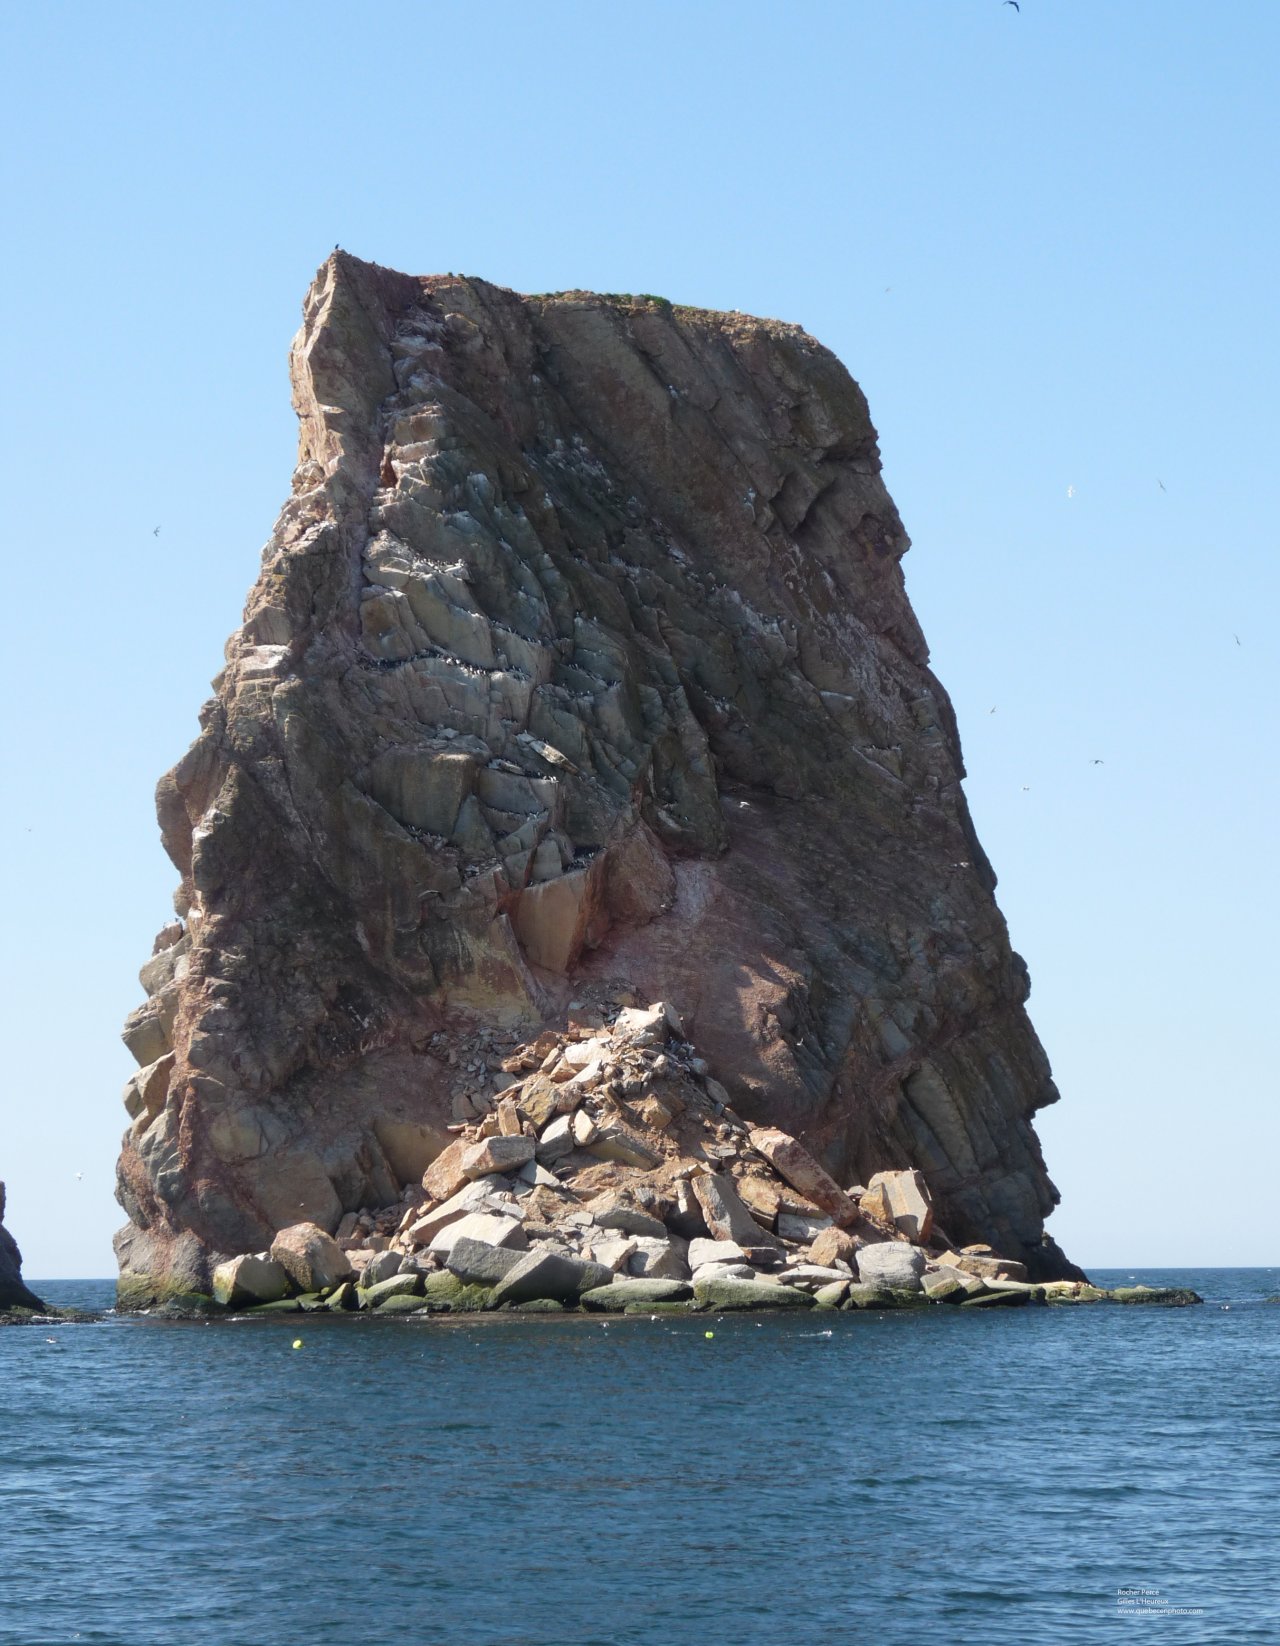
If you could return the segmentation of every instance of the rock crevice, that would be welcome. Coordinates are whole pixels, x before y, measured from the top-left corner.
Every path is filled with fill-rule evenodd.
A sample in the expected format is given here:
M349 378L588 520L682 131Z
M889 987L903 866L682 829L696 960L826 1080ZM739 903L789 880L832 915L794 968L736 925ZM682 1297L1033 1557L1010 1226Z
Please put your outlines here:
M210 1294L212 1268L304 1221L333 1232L351 1210L392 1203L446 1145L449 1125L480 1118L496 1097L495 1069L473 1055L480 1033L532 1032L624 980L646 999L670 999L744 1120L793 1133L840 1180L918 1167L948 1228L1050 1277L1071 1271L1042 1228L1055 1199L1030 1118L1058 1094L1023 1006L1027 992L964 801L958 734L902 584L906 536L881 479L875 433L861 391L832 355L796 326L583 292L526 298L473 279L405 276L335 253L312 284L291 362L301 441L295 479L193 746L157 790L162 837L182 881L124 1035L137 1060L120 1165L122 1300Z

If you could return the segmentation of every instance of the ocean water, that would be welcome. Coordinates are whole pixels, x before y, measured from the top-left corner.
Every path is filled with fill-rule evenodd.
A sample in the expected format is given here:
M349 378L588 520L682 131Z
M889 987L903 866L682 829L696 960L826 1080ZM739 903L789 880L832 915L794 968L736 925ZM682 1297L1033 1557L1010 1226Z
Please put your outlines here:
M0 1329L0 1642L31 1646L766 1646L862 1642L989 1646L1161 1641L1200 1645L1280 1641L1280 1304L1280 1270L1134 1271L1149 1284L1190 1285L1209 1300L1202 1309L1086 1308L667 1318L353 1319L297 1315L210 1324L111 1318L92 1324ZM109 1306L107 1283L50 1282L38 1289L53 1303ZM1098 1274L1102 1284L1128 1284L1130 1271Z

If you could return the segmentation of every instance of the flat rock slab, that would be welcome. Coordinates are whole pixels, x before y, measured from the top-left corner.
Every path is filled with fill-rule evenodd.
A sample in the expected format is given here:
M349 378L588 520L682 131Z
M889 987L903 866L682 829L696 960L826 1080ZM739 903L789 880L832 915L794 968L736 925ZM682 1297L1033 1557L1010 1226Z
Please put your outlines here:
M447 1256L458 1242L465 1239L491 1246L520 1251L528 1250L528 1242L521 1223L502 1214L474 1212L450 1222L435 1235L428 1248L434 1254Z
M517 1170L534 1158L535 1144L533 1139L520 1134L513 1136L496 1135L472 1144L461 1157L461 1168L465 1177L472 1180L495 1173L504 1173Z
M620 1310L631 1306L646 1307L658 1304L684 1301L693 1297L693 1290L689 1282L669 1279L621 1278L603 1286L592 1289L582 1294L581 1301L587 1308L597 1310Z
M813 1307L814 1300L811 1293L770 1280L748 1280L727 1276L722 1278L699 1278L694 1281L694 1296L700 1307L729 1310L766 1309L785 1307Z
M716 1241L733 1242L744 1248L767 1246L780 1251L785 1249L778 1239L759 1225L737 1193L731 1178L724 1174L707 1174L691 1178L690 1185L701 1209L709 1232Z

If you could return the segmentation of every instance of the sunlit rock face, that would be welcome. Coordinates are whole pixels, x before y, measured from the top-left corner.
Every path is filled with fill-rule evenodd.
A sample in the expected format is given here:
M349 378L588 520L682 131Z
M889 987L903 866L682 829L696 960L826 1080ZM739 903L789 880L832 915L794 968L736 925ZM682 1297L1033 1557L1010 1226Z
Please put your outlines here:
M566 1005L630 984L640 999L669 999L740 1115L798 1136L843 1183L895 1166L920 1169L951 1239L988 1242L1043 1276L1071 1271L1042 1228L1055 1199L1030 1118L1058 1095L1024 1007L1028 974L1011 948L963 796L957 727L902 585L906 535L884 484L864 396L839 361L795 325L579 292L527 298L472 278L404 276L336 253L316 275L291 359L301 444L293 484L192 747L157 791L163 841L181 876L176 911L141 974L148 998L125 1026L139 1069L125 1093L131 1121L120 1160L122 1300L209 1292L211 1263L269 1246L275 1231L307 1219L332 1231L348 1210L390 1204L449 1140L446 1127L482 1112L498 1078L477 1037L562 1021Z

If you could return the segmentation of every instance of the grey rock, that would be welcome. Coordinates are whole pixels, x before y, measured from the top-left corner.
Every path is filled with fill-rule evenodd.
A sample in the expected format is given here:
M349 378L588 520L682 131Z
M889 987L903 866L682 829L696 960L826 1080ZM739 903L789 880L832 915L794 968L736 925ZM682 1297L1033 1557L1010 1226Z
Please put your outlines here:
M861 1248L856 1255L859 1280L865 1283L897 1290L916 1291L921 1290L921 1278L925 1271L927 1256L921 1249L907 1243L890 1241L872 1244Z
M214 1301L226 1307L236 1308L259 1303L275 1301L285 1296L291 1289L290 1277L283 1265L264 1254L244 1254L219 1265L213 1271L212 1286Z
M712 1278L695 1276L693 1286L695 1298L700 1307L729 1310L792 1307L812 1307L814 1301L809 1292L774 1281L759 1278L752 1280L729 1277Z
M606 1285L586 1291L581 1296L582 1304L589 1309L618 1311L630 1307L682 1301L693 1296L692 1288L687 1281L668 1279L620 1278Z
M465 1283L493 1286L506 1277L523 1259L525 1252L507 1247L496 1246L471 1238L463 1237L456 1240L449 1251L446 1260L447 1269Z

